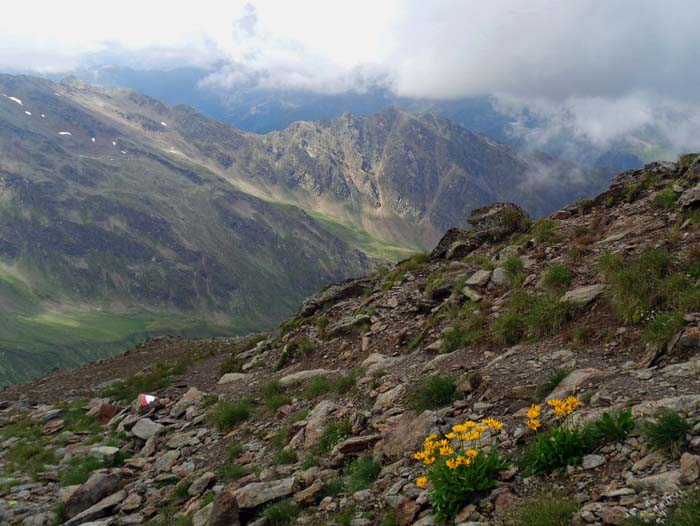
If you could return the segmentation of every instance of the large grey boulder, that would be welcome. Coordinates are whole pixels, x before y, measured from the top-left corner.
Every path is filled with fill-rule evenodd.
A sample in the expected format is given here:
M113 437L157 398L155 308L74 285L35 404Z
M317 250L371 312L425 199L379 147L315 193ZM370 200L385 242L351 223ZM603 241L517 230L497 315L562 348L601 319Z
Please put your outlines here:
M121 479L120 475L115 472L96 472L88 480L79 487L70 495L65 503L65 515L70 518L77 516L78 514L99 502L106 497L113 494L119 490Z
M243 509L255 508L270 501L277 500L288 496L295 492L298 483L294 477L285 478L285 479L252 483L238 489L233 492L237 502L238 508Z
M142 418L134 426L131 431L133 435L143 440L147 440L159 434L163 430L164 426L158 423L154 422L148 418Z

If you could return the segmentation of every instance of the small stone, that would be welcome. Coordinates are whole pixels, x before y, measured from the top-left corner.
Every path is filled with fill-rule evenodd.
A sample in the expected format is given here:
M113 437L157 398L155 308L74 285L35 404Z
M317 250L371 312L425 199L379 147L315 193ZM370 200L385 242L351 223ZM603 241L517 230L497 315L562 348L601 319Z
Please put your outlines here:
M606 462L606 458L601 455L592 454L588 455L585 455L582 460L582 465L583 469L594 469L602 465Z
M247 374L241 373L231 372L233 373L227 373L222 376L217 383L220 385L223 385L235 382L243 381L247 378Z
M689 484L695 482L698 478L700 474L700 467L696 456L686 452L681 456L680 463L680 481L685 484Z

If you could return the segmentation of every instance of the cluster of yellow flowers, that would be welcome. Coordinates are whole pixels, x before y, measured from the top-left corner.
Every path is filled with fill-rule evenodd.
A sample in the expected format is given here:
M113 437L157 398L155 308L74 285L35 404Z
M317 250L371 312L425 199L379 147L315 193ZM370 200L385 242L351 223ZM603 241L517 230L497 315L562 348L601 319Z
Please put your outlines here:
M580 401L575 396L570 396L565 399L550 399L546 404L553 408L554 414L557 416L567 416L573 413L580 405ZM526 413L528 418L528 428L536 432L541 426L541 422L539 419L542 407L538 404L532 404Z
M528 426L531 430L536 431L541 425L541 421L540 423L539 417L541 413L541 406L537 404L532 404L530 408L527 412L528 420L529 418Z
M499 430L504 426L501 422L493 418L486 418L478 422L468 420L463 423L452 426L451 431L445 435L445 438L439 439L437 434L432 434L425 438L422 450L415 453L412 458L421 461L428 466L435 463L439 457L447 457L444 461L446 466L452 470L456 469L460 466L469 466L479 453L474 447L464 448L464 442L468 441L473 443L480 439L487 429ZM421 488L426 486L428 482L427 477L421 477L416 480L416 485ZM454 440L459 441L459 445L454 445Z
M560 416L566 416L571 414L580 406L580 402L575 396L570 396L563 400L557 399L551 399L546 403L553 408L555 415Z

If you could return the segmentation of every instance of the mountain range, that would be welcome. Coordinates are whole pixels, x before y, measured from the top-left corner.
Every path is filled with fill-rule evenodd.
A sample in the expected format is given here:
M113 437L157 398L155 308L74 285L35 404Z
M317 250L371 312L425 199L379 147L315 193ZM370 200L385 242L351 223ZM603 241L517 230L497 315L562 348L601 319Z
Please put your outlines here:
M239 81L234 87L222 82L216 65L209 67L181 67L170 69L136 69L126 66L106 63L50 75L55 81L71 75L91 83L105 87L127 87L172 105L187 104L207 116L227 123L236 128L262 133L285 129L296 121L332 120L347 112L357 115L370 115L392 105L414 113L435 113L470 130L521 150L535 148L552 156L583 164L609 168L615 171L639 168L645 162L666 154L663 138L652 129L605 142L601 144L578 132L575 127L564 129L551 121L537 109L524 106L515 112L495 96L478 96L446 100L439 100L398 96L381 84L338 93L321 93L312 91L259 86L255 80ZM543 140L543 132L554 128L556 133L546 133L547 139Z
M516 201L537 216L606 187L608 171L586 168L542 155L523 154L433 114L417 115L392 107L368 116L343 115L332 121L296 122L284 130L260 134L239 130L204 116L184 105L171 106L128 89L103 89L70 77L59 83L33 77L1 75L0 84L0 350L5 358L0 366L0 384L18 381L55 368L109 355L149 333L232 334L268 326L290 314L306 296L330 282L361 273L383 261L400 259L413 251L431 247L448 227L464 225L471 209L491 201Z

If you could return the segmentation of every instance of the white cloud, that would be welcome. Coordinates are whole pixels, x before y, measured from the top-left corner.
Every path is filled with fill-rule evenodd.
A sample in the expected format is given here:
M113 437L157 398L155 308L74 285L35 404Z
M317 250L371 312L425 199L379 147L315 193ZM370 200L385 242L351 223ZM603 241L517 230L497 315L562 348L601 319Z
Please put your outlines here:
M217 65L218 70L202 83L228 90L242 84L330 93L365 90L375 84L390 87L397 95L441 99L497 94L503 106L516 114L526 104L542 125L528 130L529 143L553 141L567 132L599 146L653 125L674 146L697 142L700 64L700 3L693 0L488 0L356 0L352 2L336 0L251 0L180 2L157 0L124 0L112 4L90 1L25 0L5 5L0 20L0 67L41 71L63 71L83 65L113 62L138 67L174 67L180 65Z

